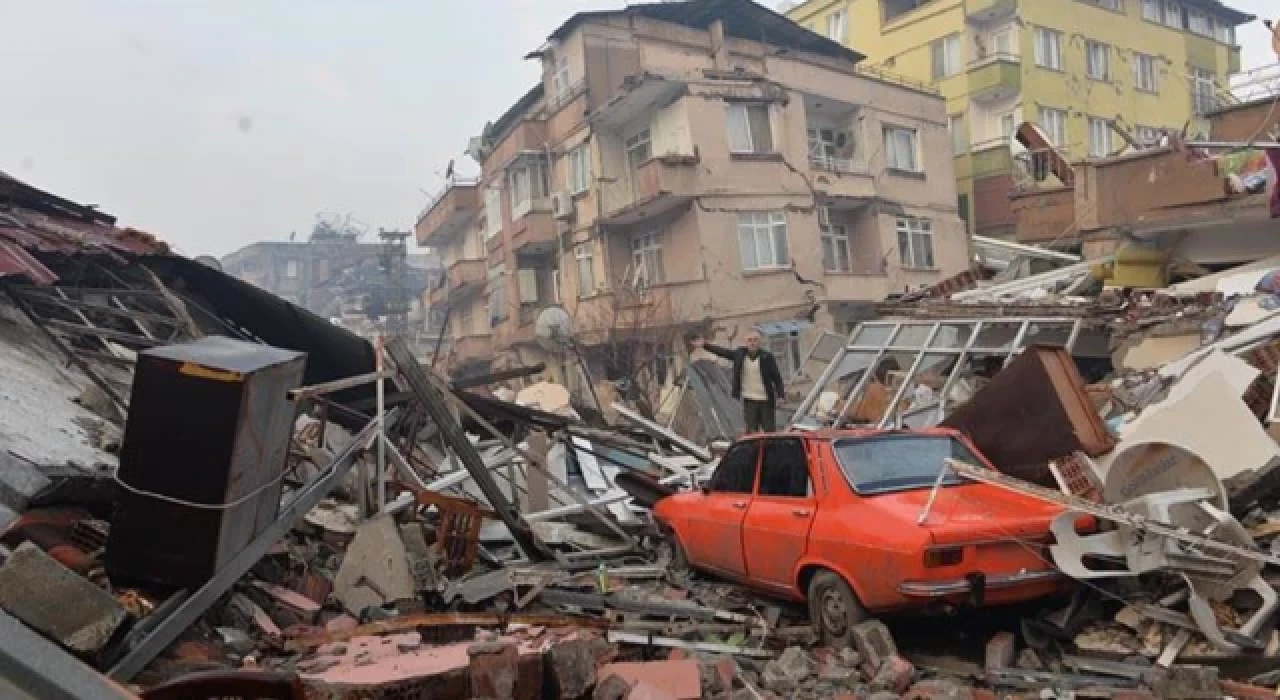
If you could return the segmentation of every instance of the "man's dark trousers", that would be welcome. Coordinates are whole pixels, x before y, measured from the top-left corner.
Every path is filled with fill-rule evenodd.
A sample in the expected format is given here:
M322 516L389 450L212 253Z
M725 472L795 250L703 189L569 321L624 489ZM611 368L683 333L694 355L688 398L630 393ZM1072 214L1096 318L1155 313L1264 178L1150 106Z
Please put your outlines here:
M770 402L747 399L743 399L743 405L745 428L746 433L767 432L774 432L776 428L776 413Z

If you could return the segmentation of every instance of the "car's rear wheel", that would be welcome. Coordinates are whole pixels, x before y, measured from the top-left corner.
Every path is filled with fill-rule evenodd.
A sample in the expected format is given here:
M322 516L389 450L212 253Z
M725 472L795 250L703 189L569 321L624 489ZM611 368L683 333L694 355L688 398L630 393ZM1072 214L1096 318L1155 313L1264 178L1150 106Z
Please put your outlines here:
M836 648L846 647L852 644L854 627L869 618L869 614L847 583L835 572L825 570L817 573L810 582L808 589L808 606L812 623L822 644Z

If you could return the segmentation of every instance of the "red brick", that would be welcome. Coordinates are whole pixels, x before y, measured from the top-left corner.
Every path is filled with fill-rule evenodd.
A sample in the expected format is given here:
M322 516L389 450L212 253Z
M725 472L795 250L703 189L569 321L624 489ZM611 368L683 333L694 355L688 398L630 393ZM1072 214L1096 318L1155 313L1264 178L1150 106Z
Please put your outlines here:
M896 654L883 661L872 680L871 690L886 690L901 694L905 692L911 685L915 670L912 664Z
M1231 696L1240 700L1274 700L1277 696L1277 692L1263 687L1229 680L1221 680L1220 683L1223 693Z

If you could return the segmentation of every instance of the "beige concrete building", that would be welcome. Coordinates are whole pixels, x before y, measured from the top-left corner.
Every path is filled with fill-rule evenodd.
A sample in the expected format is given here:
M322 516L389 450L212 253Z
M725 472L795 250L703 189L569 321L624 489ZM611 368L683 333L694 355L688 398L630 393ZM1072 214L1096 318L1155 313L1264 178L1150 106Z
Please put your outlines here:
M592 371L622 377L639 370L616 347L641 342L659 359L681 354L671 347L691 328L710 329L720 341L740 340L751 326L763 327L786 372L797 365L817 329L846 330L887 295L933 284L968 267L969 240L957 212L953 160L943 100L931 89L858 68L860 55L748 0L693 0L574 15L529 57L544 64L544 79L471 143L469 154L482 165L479 179L452 181L416 222L417 240L443 253L447 283L432 294L452 307L452 352L447 366L459 372L479 364L524 364L542 359L534 325L540 311L555 304L568 311L579 347L611 349L591 355Z

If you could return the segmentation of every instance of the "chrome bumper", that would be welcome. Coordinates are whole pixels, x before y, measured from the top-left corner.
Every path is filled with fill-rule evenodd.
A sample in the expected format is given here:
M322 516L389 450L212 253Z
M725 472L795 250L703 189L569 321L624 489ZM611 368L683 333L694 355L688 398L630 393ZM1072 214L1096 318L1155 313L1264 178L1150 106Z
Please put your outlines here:
M907 581L899 585L898 592L906 597L920 597L931 598L952 596L971 592L971 583L967 578L941 581ZM985 590L995 590L1030 584L1053 581L1062 578L1062 573L1052 570L1041 570L994 576L986 576L984 584Z

